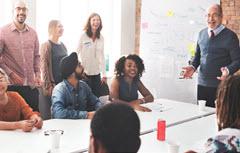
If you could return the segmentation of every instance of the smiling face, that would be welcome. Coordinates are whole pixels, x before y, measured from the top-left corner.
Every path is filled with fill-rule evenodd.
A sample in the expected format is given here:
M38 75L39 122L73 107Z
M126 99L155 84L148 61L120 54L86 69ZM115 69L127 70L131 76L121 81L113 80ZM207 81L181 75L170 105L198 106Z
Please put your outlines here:
M208 26L208 28L212 29L216 29L222 22L222 15L220 9L218 5L214 5L212 6L209 8L208 8L206 17Z
M92 31L95 32L96 32L99 27L101 23L100 17L96 15L97 16L93 16L90 20L90 23Z
M124 66L124 75L133 79L135 76L136 78L137 72L138 74L138 69L136 64L134 60L128 59L126 59Z
M14 9L14 21L19 24L23 24L25 22L27 15L27 8L25 3L21 1L20 1L16 3L15 2Z

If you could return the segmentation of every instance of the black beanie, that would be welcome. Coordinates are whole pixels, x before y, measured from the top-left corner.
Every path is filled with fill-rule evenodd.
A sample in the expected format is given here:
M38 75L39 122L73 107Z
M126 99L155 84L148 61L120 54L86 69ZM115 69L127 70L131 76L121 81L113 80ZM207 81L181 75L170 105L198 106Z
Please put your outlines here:
M78 64L78 59L77 54L78 53L74 52L72 53L68 56L64 57L61 61L60 65L62 78L65 79L67 79L74 71L75 73L75 70Z

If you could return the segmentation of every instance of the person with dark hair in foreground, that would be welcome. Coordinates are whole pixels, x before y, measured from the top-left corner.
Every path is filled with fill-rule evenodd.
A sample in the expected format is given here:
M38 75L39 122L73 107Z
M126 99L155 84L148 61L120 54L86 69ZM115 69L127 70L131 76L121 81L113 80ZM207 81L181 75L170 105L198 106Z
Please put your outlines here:
M135 111L128 105L120 102L121 103L112 103L108 104L97 110L91 122L91 133L90 140L89 153L110 153L117 152L128 153L126 152L136 153L140 147L141 143L140 136L140 121Z
M145 70L144 66L143 61L139 56L134 54L131 54L126 57L124 56L120 58L117 62L115 66L115 76L113 79L111 84L110 97L113 102L125 102L127 103L135 109L141 111L151 111L151 110L147 108L140 105L141 103L152 102L154 100L153 96L150 92L144 85L141 81L140 78L141 77L144 70ZM142 94L143 98L138 98L138 91Z
M240 87L240 76L234 75L236 76L228 77L224 82L223 80L218 88L216 104L216 110L218 129L219 131L216 136L212 137L208 139L206 144L205 145L205 152L210 153L235 153L240 152L240 93L239 95ZM186 153L196 153L193 151L189 151Z

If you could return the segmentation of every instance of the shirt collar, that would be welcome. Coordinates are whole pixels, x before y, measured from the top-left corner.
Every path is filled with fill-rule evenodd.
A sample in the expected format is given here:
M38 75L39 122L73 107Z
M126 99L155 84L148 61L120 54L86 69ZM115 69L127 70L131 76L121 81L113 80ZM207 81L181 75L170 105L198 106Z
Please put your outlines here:
M211 35L211 30L213 30L215 36L219 34L225 27L225 26L221 24L217 26L218 27L214 29L208 28L208 34L210 38Z
M75 89L66 79L65 79L63 80L67 87L72 93ZM77 87L80 88L79 85L79 81Z
M14 30L19 31L13 21L10 26L11 31L16 31ZM21 31L24 32L25 31L29 31L29 28L27 24L25 24L25 28Z

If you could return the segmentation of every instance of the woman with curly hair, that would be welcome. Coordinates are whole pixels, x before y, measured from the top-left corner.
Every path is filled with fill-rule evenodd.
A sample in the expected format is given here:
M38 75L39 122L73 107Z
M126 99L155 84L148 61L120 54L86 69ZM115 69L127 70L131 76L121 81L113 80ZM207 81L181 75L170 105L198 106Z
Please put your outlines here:
M117 62L115 66L115 76L112 81L111 85L110 94L110 98L111 98L113 102L125 102L127 103L135 109L142 111L152 111L146 107L140 106L140 104L148 102L153 102L154 99L152 94L150 92L144 85L141 81L140 79L145 68L143 62L143 61L139 56L134 54L131 54L126 57L124 56L120 58ZM143 98L138 98L138 91L142 94Z

